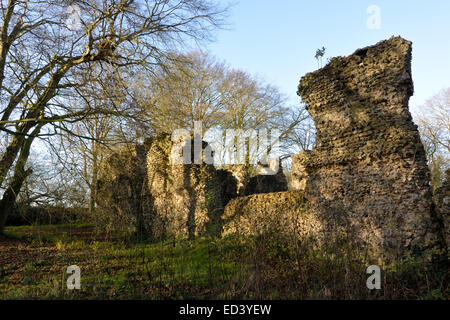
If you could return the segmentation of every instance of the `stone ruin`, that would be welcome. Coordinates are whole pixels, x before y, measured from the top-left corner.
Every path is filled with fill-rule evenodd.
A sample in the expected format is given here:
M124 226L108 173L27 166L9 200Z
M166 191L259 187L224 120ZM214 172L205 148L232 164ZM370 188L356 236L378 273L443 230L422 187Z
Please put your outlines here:
M242 191L242 195L246 196L256 194L268 193L280 191L288 191L288 184L287 179L285 175L281 169L274 175L257 175L252 177L248 179L246 184Z
M147 154L147 168L148 190L153 199L153 207L148 210L154 213L152 224L153 235L159 238L165 238L169 235L179 235L192 237L203 235L208 231L216 234L221 213L223 209L222 193L228 191L233 198L235 191L222 188L222 179L227 180L231 178L224 172L218 172L213 165L205 164L173 164L171 158L171 152L175 144L171 139L170 135L166 134L154 139Z
M293 192L268 194L232 200L225 209L225 233L260 233L268 226L263 220L267 217L275 219L286 228L298 234L316 234L320 237L346 234L363 246L376 248L378 256L385 259L408 255L413 252L444 246L439 224L440 217L433 207L426 156L419 134L408 109L408 101L413 92L413 85L411 73L411 43L397 36L372 46L357 50L352 56L334 58L324 68L303 76L297 92L306 103L317 129L316 146L314 150L302 152L294 156L291 172Z
M450 169L446 169L446 176L444 181L438 189L436 193L436 203L437 209L443 221L443 225L445 232L445 234L447 245L450 245Z
M135 229L142 234L158 239L164 239L170 236L191 238L208 234L220 235L222 231L222 217L225 205L232 199L249 194L287 190L287 181L281 170L273 177L257 175L249 178L249 169L242 165L231 165L220 170L209 164L176 164L172 162L171 155L175 145L182 141L173 142L170 134L159 134L145 140L143 144L123 149L111 155L102 169L99 184L99 198L97 202L102 212L106 212L107 225L127 225L131 230ZM208 144L203 142L203 152Z
M130 152L117 153L109 159L99 184L100 194L105 194L99 205L105 209L114 211L119 218L132 216L137 229L160 239L170 235L192 237L210 233L226 235L232 234L261 235L268 232L279 236L285 234L299 238L312 237L319 242L340 236L350 237L363 247L374 248L376 255L384 261L409 255L415 252L431 252L446 248L442 223L448 204L448 194L443 197L437 211L433 204L425 152L415 125L408 109L408 101L413 92L411 69L411 42L396 36L375 45L358 50L350 56L333 58L325 67L304 76L300 82L298 93L306 103L317 129L316 146L312 151L304 151L292 157L292 191L287 191L286 177L280 172L274 176L249 177L247 169L241 165L219 170L207 164L178 165L171 162L170 156L173 145L170 135L164 134L148 139Z
M144 209L145 203L151 202L148 193L145 192L146 186L145 180L146 174L146 156L149 146L147 140L146 143L123 148L109 156L107 160L100 168L100 178L97 184L97 191L98 196L96 200L98 206L101 210L95 217L97 224L102 226L109 230L116 230L125 231L131 233L137 230L141 233L145 233L147 228L144 222L146 213Z

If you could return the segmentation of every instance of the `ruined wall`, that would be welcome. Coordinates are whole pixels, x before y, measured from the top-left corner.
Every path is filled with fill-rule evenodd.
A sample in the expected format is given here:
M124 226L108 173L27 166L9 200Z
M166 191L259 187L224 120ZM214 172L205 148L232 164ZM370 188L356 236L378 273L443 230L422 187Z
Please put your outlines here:
M149 191L153 198L153 206L154 218L152 224L154 236L158 238L164 238L170 235L178 237L192 237L202 235L207 233L216 234L220 232L220 217L223 212L224 203L222 197L233 197L233 189L227 188L232 182L223 183L231 179L229 173L216 170L213 165L203 164L173 164L170 155L175 143L171 141L171 135L163 134L152 138L152 143L147 155L147 178Z
M98 223L111 229L125 229L130 232L138 231L142 235L163 239L169 236L182 237L192 237L207 234L219 235L222 230L222 217L225 205L234 198L248 194L287 190L286 178L281 171L275 176L258 176L250 178L246 167L242 165L231 165L222 169L217 169L212 165L204 164L173 164L171 157L173 147L181 141L173 142L170 134L159 134L145 140L144 144L125 147L112 154L103 165L99 182L99 196L98 201L100 212ZM208 145L203 142L203 151ZM195 157L191 153L191 161ZM195 149L192 144L191 151Z
M411 43L398 36L375 45L357 50L352 56L333 58L327 66L303 77L298 88L299 94L306 103L317 128L316 149L293 156L292 177L294 192L266 193L284 189L285 180L280 173L275 176L248 178L241 168L218 170L207 164L176 165L171 162L170 156L173 145L170 135L160 135L148 140L142 150L136 148L136 154L109 166L110 183L102 187L112 188L109 197L119 212L134 210L138 225L141 218L156 237L164 238L169 235L194 237L209 232L216 234L222 230L224 235L235 234L260 235L266 233L296 237L313 236L325 240L342 236L352 239L364 248L370 248L384 263L418 252L441 252L445 245L444 231L438 215L445 216L448 205L445 185L436 211L433 205L425 153L417 129L408 110L408 101L413 92L411 72ZM233 199L238 195L253 194ZM146 196L146 202L137 198ZM445 222L448 228L448 214Z
M137 232L146 236L162 239L169 236L184 237L190 237L204 234L208 231L216 234L220 233L220 217L227 202L236 196L236 181L229 171L217 170L211 165L196 165L172 164L170 156L174 145L169 134L161 134L146 139L143 144L125 147L115 152L106 160L101 169L99 183L99 196L97 200L100 211L97 223L113 230L119 229L133 233Z
M125 147L111 154L101 166L99 175L97 204L100 210L96 214L97 224L102 226L109 230L115 230L120 229L132 233L138 231L142 233L149 233L150 227L151 213L145 211L143 204L151 202L151 196L145 188L146 170L146 155L149 145L145 143L144 144Z
M265 175L259 174L248 179L246 184L243 188L242 195L246 196L255 194L280 192L288 190L288 184L287 179L280 165L278 172L274 175Z
M397 36L376 45L357 50L352 56L334 58L324 68L308 74L301 79L298 92L307 105L317 129L316 148L309 152L302 152L293 158L293 184L299 190L305 190L308 200L324 224L324 230L331 230L333 222L329 217L336 211L342 212L341 218L345 219L349 228L361 243L370 243L379 247L383 257L402 256L416 250L422 250L439 241L433 215L429 175L424 148L421 143L417 127L413 122L408 109L408 101L413 92L413 84L411 74L411 43Z
M233 181L224 179L224 185L228 185L228 188L234 188L233 190L234 196L226 200L225 204L230 200L238 196L246 196L255 194L279 192L288 190L288 182L281 166L279 166L278 172L274 175L269 175L257 174L253 176L249 175L250 168L245 165L227 165L222 170L232 175Z
M321 223L308 208L304 193L300 192L279 192L275 193L267 193L252 195L231 200L225 209L223 217L224 224L223 233L224 236L232 235L259 236L269 235L273 236L297 238L317 237L321 229Z
M444 226L446 241L448 246L450 246L450 169L447 169L446 173L446 177L440 188L436 191L436 205Z
M231 173L236 182L236 195L240 196L244 195L245 189L249 182L250 178L249 172L249 168L245 165L239 164L241 165L228 165L223 169L227 172Z
M291 172L293 192L270 193L233 199L225 208L224 223L224 234L237 233L256 234L279 227L276 232L285 233L285 226L301 225L301 233L312 234L325 242L336 237L350 238L362 248L366 248L385 263L420 252L441 254L445 245L442 227L439 223L438 215L433 208L429 174L425 152L416 126L413 122L408 109L408 101L413 92L411 72L411 43L397 36L376 45L357 50L352 56L334 58L323 68L302 77L298 90L299 94L306 103L317 129L316 149L294 155Z

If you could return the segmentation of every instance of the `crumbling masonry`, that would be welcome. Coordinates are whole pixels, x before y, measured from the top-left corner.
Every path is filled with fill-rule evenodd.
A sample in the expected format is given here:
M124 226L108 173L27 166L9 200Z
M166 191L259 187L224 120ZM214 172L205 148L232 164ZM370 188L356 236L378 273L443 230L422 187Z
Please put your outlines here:
M175 144L167 133L154 138L147 154L147 168L148 190L153 200L152 207L147 210L153 212L152 229L154 237L163 239L170 235L194 237L203 235L209 232L216 234L218 231L221 213L223 212L222 191L222 181L218 178L222 177L212 165L204 164L173 164L171 158L171 152Z
M174 146L182 141L172 141L171 134L159 134L146 140L143 144L120 150L109 157L101 171L101 178L99 182L99 199L97 200L102 212L107 213L101 215L101 223L110 227L119 226L126 226L125 231L132 230L156 239L164 239L168 237L189 238L205 235L220 235L222 231L222 217L225 205L232 199L243 195L287 190L286 176L281 172L273 176L262 176L248 177L248 168L242 165L232 165L224 169L218 169L210 164L174 164L171 157ZM203 141L203 150L207 147L207 143Z
M320 235L332 235L346 233L362 245L377 248L379 257L384 258L404 256L414 252L432 248L437 249L442 245L437 214L433 209L429 175L425 152L416 126L413 122L408 107L408 101L413 92L413 84L411 74L411 43L397 36L376 45L357 50L352 56L333 58L326 67L303 76L297 92L306 103L317 128L316 146L315 150L303 152L293 157L292 174L292 186L299 192L303 192L309 208L309 213L301 215L301 220L312 220L315 229L320 222ZM225 218L234 218L225 227L226 232L236 231L236 227L244 229L251 226L245 223L254 215L262 219L273 211L278 212L280 219L290 219L285 212L298 212L299 205L288 201L282 211L277 207L286 196L279 194L272 194L262 198L251 197L232 200L225 210Z
M411 69L411 43L397 36L376 45L357 50L352 56L333 58L324 68L308 74L301 79L298 92L307 105L317 129L315 150L302 152L292 158L292 191L286 191L286 178L280 173L274 176L249 178L245 169L237 166L228 170L219 170L207 164L178 165L171 162L170 156L174 143L169 135L161 135L148 139L131 153L117 154L111 157L105 168L98 188L105 199L98 204L117 213L118 218L132 215L136 227L160 239L170 235L192 237L209 233L260 235L266 233L297 238L315 238L317 244L341 237L350 238L361 247L368 248L385 262L419 252L436 253L446 251L444 222L448 228L448 182L443 186L437 210L433 204L425 152L417 129L408 110L408 101L413 92Z
M438 212L442 218L445 234L447 245L450 245L450 169L447 169L446 176L444 181L436 193L436 203Z

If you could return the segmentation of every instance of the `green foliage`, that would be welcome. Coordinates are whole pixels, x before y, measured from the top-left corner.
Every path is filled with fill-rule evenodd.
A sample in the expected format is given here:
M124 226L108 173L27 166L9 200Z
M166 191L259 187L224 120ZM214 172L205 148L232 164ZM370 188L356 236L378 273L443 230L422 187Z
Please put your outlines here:
M313 238L296 241L271 234L263 234L253 237L230 236L222 239L202 238L191 240L173 240L156 243L141 243L122 237L104 241L90 229L92 233L82 233L87 229L72 226L56 235L52 227L41 228L43 247L29 239L30 227L7 229L18 236L10 241L25 241L21 247L16 246L15 257L9 256L10 249L6 251L7 264L0 266L0 299L222 299L449 299L449 292L445 277L419 258L405 260L391 266L382 266L382 290L369 291L366 286L366 267L374 263L366 251L356 248L350 239L340 237L319 248ZM66 290L66 267L75 264L81 267L81 290ZM57 250L57 243L64 244L64 250Z
M320 50L320 48L316 50L316 52L315 57L318 63L318 68L319 66L319 59L320 61L320 68L322 65L322 59L325 54L326 48L324 47L323 46Z

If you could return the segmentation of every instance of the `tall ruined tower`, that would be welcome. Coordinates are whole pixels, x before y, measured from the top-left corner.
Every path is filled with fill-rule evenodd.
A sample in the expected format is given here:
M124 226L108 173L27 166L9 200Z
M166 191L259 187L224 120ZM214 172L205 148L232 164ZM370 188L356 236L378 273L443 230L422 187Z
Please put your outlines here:
M308 200L323 218L324 227L331 230L336 221L342 222L346 230L351 229L361 243L368 243L378 248L382 257L404 256L408 252L422 251L441 241L434 213L425 151L408 108L408 101L413 92L413 85L411 73L411 42L399 37L394 37L375 45L358 50L351 56L333 58L326 67L303 76L297 92L306 103L317 128L317 147L309 152L302 152L293 158L293 175L294 185L305 190Z

